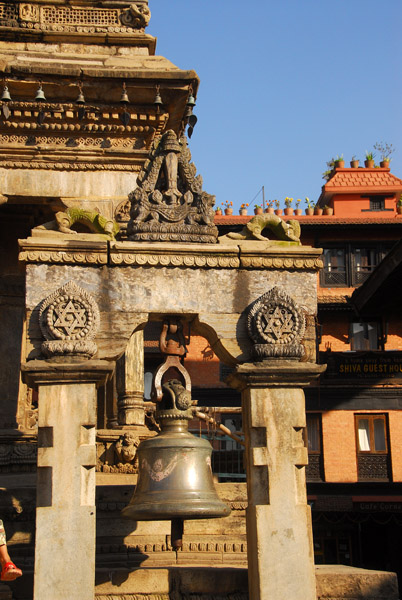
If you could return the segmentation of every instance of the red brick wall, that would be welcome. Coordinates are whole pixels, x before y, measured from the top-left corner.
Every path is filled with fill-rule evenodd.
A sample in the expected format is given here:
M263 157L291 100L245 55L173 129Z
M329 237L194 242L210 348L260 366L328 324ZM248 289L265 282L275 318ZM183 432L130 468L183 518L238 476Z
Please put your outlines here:
M209 343L205 338L198 336L192 336L190 345L188 347L188 353L185 359L184 364L190 375L193 387L227 387L219 379L219 360L212 350Z
M323 449L325 482L340 482L351 483L357 481L357 466L354 415L353 411L329 411L322 414L322 425Z
M325 315L325 319L321 318L322 332L322 339L319 348L320 351L325 351L329 348L331 351L338 352L350 350L350 344L348 343L349 325L349 319L347 315L342 313L332 314Z
M355 194L341 194L333 196L334 215L338 217L360 217L371 216L362 210L369 210L370 206L369 198L362 198ZM390 197L385 199L385 208L394 210L391 212L381 213L381 218L394 218L396 213L396 202L395 195L390 195Z
M394 482L402 482L402 411L391 411L388 416L389 430L389 445L391 452L392 478Z

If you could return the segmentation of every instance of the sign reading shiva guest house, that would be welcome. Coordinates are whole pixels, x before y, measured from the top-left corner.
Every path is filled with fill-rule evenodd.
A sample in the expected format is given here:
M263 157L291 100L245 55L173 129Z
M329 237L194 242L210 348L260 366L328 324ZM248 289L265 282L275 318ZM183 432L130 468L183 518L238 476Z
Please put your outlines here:
M349 352L345 353L323 353L322 357L322 361L327 363L327 370L324 377L331 379L333 378L356 379L385 379L402 378L402 352L383 352L379 353L367 352L362 352L354 353Z

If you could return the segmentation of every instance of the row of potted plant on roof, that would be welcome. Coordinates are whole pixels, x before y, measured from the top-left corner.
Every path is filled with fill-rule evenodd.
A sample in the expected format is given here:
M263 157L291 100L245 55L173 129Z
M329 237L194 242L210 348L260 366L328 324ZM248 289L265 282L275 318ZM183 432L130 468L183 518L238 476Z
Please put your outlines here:
M293 206L294 199L287 196L284 200L285 208L281 208L281 204L279 200L267 200L265 208L261 205L253 205L252 209L256 215L264 212L270 214L275 214L279 216L286 215L286 216L297 215L299 216L303 214L303 210L300 206L302 199L295 199L295 209ZM328 206L320 207L315 203L314 203L306 196L305 201L306 206L305 211L305 215L333 215L333 208ZM233 203L229 201L224 201L221 206L215 209L216 215L233 215ZM240 206L239 214L244 216L248 214L249 204L245 203Z
M376 142L373 148L381 154L381 160L378 166L375 162L376 154L374 151L366 151L365 156L364 164L366 168L389 168L391 159L391 155L395 150L392 144L381 142ZM342 154L331 158L327 163L327 169L322 176L327 182L335 173L335 169L345 167L345 161ZM359 168L359 158L358 160L354 154L350 162L350 168Z

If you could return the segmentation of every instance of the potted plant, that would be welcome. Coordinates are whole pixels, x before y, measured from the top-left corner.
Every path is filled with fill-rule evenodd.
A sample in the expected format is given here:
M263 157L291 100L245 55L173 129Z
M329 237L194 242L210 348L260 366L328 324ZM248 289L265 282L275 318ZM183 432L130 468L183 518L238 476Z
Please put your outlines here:
M245 216L248 214L247 207L250 205L247 203L242 203L239 212L240 215Z
M301 200L300 198L295 201L295 215L299 215L298 216L302 215L302 209L300 207Z
M380 167L383 168L389 168L389 164L391 160L390 156L395 150L392 144L390 144L382 142L376 142L374 145L374 149L380 152L381 154L381 158Z
M401 194L397 203L396 210L397 210L397 214L402 214L402 194Z
M345 162L343 156L343 154L339 155L335 158L334 163L335 168L344 168L345 166Z
M310 216L314 214L314 206L313 204L307 196L305 199L306 207L305 211L306 215L310 215Z
M227 201L226 201L222 203L223 208L224 206L224 211L225 215L232 215L233 213L233 202Z
M283 214L283 210L280 207L280 201L276 199L274 202L275 206L276 207L274 212L275 212L276 215L281 216Z
M217 207L215 210L215 214L216 216L220 216L222 215L222 211L221 207Z
M290 216L288 215L293 215L293 210L292 206L291 206L293 202L293 198L287 197L286 197L284 202L286 207L284 211L285 215Z
M260 205L255 205L254 208L254 213L255 215L262 214L263 212L262 206Z
M265 209L265 213L272 214L274 213L274 200L268 200L267 203L267 205Z
M375 156L376 155L372 152L367 152L366 150L365 159L365 167L368 168L374 168L375 164L374 160Z
M318 203L317 203L315 204L314 205L314 215L319 216L321 216L323 213L323 207L322 209L319 205L318 207Z
M329 216L329 215L333 215L333 207L327 206L329 205L325 205L323 208L323 214Z
M359 160L355 157L357 156L353 155L351 160L350 163L350 167L353 168L358 168L359 166Z

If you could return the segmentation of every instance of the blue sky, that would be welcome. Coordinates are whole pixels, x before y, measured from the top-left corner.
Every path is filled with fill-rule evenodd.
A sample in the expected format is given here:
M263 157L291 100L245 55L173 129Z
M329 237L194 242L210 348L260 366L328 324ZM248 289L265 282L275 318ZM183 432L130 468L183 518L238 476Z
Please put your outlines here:
M401 44L402 0L382 2L371 0L242 0L149 0L152 17L147 32L158 37L157 51L182 69L195 69L201 80L195 111L198 121L190 144L193 160L204 180L204 189L217 197L217 205L226 200L231 201L236 209L243 203L250 202L264 185L267 199L291 197L317 199L323 183L322 176L329 158L342 154L348 162L355 153L363 164L365 150L371 150L375 142L384 141L396 147L390 171L402 178L402 95ZM261 193L254 202L262 201Z

